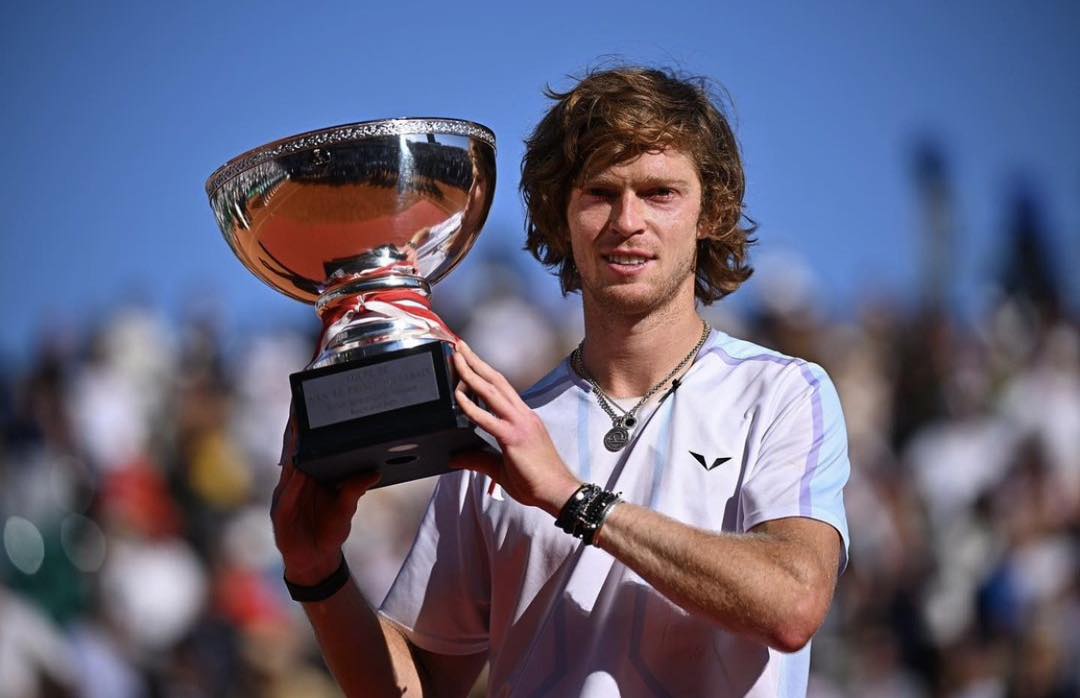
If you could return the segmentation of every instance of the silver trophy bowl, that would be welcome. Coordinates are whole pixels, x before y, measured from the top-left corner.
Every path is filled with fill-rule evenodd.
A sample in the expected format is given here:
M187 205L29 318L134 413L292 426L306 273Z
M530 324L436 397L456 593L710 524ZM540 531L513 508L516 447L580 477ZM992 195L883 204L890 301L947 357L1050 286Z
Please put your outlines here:
M370 292L397 288L416 290L424 294L459 263L473 245L485 221L493 199L495 179L495 137L489 129L468 121L434 118L412 118L362 122L309 132L270 143L234 158L213 173L205 185L219 227L232 250L251 273L275 289L298 300L316 304L320 315L350 298ZM434 339L423 327L360 316L346 328L338 329L311 367L329 365L369 354L375 344L383 352Z

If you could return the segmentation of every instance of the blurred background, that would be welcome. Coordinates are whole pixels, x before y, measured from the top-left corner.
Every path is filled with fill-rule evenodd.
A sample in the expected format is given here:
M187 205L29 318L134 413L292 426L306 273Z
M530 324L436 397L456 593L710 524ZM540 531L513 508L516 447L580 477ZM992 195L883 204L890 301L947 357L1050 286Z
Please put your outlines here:
M581 336L578 302L525 253L516 184L523 139L544 111L543 86L565 88L585 68L612 60L665 65L714 77L730 92L749 179L748 213L760 223L754 277L738 293L704 312L715 327L825 365L838 386L847 416L853 472L846 494L853 548L829 620L814 642L811 696L1074 696L1080 692L1080 277L1080 8L1076 3L776 3L755 7L675 1L661 4L553 2L531 9L481 3L38 3L6 7L0 32L0 121L5 137L0 209L0 696L335 696L299 607L285 595L267 514L289 399L287 375L306 364L318 328L313 310L265 288L235 260L216 228L201 185L217 166L242 151L300 131L373 118L438 115L477 120L497 132L500 181L490 219L473 253L435 291L436 310L479 351L523 389L569 352ZM424 481L370 493L361 503L347 553L358 582L375 603L384 595L409 544L433 483Z

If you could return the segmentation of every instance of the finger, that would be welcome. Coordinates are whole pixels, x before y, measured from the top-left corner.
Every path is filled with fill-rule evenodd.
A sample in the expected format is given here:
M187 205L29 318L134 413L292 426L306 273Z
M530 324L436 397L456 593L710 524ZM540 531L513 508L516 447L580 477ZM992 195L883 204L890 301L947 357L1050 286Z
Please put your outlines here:
M475 353L468 344L463 341L459 343L459 353L465 361L471 370L484 379L494 384L501 378L505 380L500 373L488 364Z
M467 392L465 383L461 382L455 390L455 397L459 407L470 420L488 432L493 433L499 429L500 418L479 404L479 401Z
M281 479L284 480L290 477L295 469L294 463L299 437L299 430L296 419L295 409L291 404L290 409L290 414L283 434L283 438L281 456L279 460L279 465L282 469Z
M341 483L337 496L336 502L339 512L351 518L355 512L359 499L381 479L381 474L377 472L368 472L352 476Z
M510 403L499 389L481 376L477 374L464 355L455 353L455 364L460 378L471 389L495 412L501 415L509 415L512 411L514 406Z
M474 374L470 376L459 374L459 381L458 386L475 404L500 418L509 418L514 412L514 408L502 396L495 387L484 381Z
M496 387L504 397L512 400L519 397L517 392L503 374L489 365L474 352L463 340L460 344L465 359L478 375Z
M304 473L295 469L289 466L295 473L286 478L284 471L272 499L272 513L282 510L291 512L297 509L299 499L305 485L311 478Z
M465 416L480 427L495 436L497 440L502 430L500 428L501 420L491 413L481 408L466 394L463 383L459 385L455 392L456 399L458 404Z
M492 494L502 475L502 463L501 458L494 460L477 451L468 451L451 457L450 468L454 470L468 470L473 471L489 478L490 484L487 490L488 494Z

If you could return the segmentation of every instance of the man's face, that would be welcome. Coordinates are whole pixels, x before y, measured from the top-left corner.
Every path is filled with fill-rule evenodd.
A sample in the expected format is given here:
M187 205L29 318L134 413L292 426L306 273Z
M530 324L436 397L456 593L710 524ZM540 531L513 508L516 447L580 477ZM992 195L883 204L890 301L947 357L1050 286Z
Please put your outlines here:
M701 186L694 160L678 150L667 149L645 154L634 160L613 166L585 180L571 191L567 214L573 256L579 273L584 297L604 309L624 315L644 315L680 303L693 303L698 223L701 207Z

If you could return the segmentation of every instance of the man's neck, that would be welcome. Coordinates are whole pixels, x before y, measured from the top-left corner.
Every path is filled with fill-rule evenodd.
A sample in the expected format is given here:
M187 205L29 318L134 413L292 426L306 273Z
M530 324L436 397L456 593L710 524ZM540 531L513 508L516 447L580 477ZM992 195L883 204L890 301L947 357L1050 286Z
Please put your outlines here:
M641 396L671 372L687 355L700 340L703 330L703 323L692 302L679 304L679 308L668 308L639 317L627 317L596 306L586 298L584 304L586 334L582 357L586 370L608 395L615 398Z

